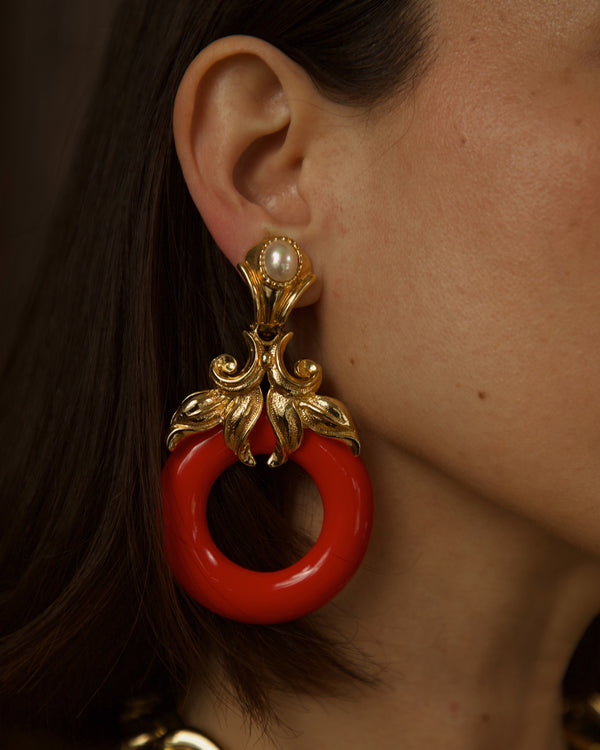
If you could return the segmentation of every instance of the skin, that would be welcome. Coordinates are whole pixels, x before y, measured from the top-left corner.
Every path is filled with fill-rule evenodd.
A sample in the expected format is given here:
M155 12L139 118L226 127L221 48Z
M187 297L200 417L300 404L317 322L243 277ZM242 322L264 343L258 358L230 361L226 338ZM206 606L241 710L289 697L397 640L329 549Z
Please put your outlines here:
M600 606L600 260L600 8L587 0L441 0L435 7L432 61L415 90L364 113L328 102L294 63L265 43L240 36L218 41L196 58L181 85L173 118L178 153L191 194L220 247L234 263L263 236L279 231L295 238L310 256L324 286L318 305L297 312L297 351L323 363L328 392L345 400L358 423L375 492L377 514L371 546L359 574L324 614L383 667L383 687L344 699L281 698L279 714L292 731L280 731L273 742L252 732L234 710L194 687L185 703L186 718L232 749L249 747L303 750L344 746L419 749L427 743L450 749L557 750L565 746L560 729L560 680L576 643ZM309 491L297 501L310 515L316 500Z

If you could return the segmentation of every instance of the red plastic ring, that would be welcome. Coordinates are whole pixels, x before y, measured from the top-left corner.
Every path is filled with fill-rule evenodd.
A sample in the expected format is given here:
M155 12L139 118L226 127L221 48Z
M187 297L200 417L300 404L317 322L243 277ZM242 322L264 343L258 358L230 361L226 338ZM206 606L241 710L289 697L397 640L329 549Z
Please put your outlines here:
M320 534L311 550L293 565L275 572L256 572L235 564L218 549L209 532L206 516L206 508L210 490L217 477L236 461L238 457L226 446L221 429L191 436L182 441L168 459L162 471L163 507L168 561L175 577L191 597L207 608L230 619L253 624L268 624L294 620L318 609L334 597L354 575L365 554L371 532L373 509L371 484L363 462L342 442L305 431L302 444L289 458L306 470L316 483L323 502L323 522ZM275 444L274 431L263 413L249 440L254 455L271 454Z

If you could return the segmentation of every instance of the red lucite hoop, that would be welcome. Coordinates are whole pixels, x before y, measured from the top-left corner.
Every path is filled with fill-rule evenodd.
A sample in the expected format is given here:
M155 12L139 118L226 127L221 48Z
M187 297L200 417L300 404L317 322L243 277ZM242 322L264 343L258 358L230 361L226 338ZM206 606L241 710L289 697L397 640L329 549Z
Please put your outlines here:
M372 523L372 490L367 472L361 459L352 455L350 448L339 441L305 430L302 445L288 457L305 469L315 482L322 498L324 515L321 533L310 551L293 565L275 572L256 572L235 564L218 549L210 534L206 518L206 507L210 490L217 477L237 460L236 455L226 446L221 429L191 436L182 441L168 459L162 471L163 507L168 561L175 577L192 598L211 610L230 619L253 624L269 624L297 619L323 606L343 588L359 567L368 545ZM271 454L275 444L274 433L264 413L252 433L250 443L254 455Z

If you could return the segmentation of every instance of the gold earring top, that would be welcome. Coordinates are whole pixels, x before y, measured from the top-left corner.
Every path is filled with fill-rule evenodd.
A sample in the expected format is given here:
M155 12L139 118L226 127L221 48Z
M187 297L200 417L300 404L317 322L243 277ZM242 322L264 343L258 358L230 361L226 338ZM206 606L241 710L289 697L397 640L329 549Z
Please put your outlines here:
M307 358L295 363L293 374L287 371L283 354L294 333L283 330L288 316L302 294L316 279L309 259L294 240L284 236L274 236L253 247L238 268L250 290L254 306L254 322L244 334L249 351L248 361L240 371L234 357L223 353L211 362L210 376L215 388L191 394L183 401L173 416L167 440L168 450L173 450L181 440L192 433L205 431L222 423L225 442L244 464L252 466L256 463L250 448L250 434L264 408L276 438L275 448L268 461L271 467L282 465L289 455L300 446L305 427L327 437L339 439L349 445L355 455L359 454L360 446L355 426L345 406L336 399L317 394L322 378L322 367ZM264 398L261 385L266 376L270 385Z
M254 306L254 329L270 337L283 328L291 311L307 288L316 281L316 276L313 272L310 260L295 241L285 236L276 236L267 239L249 250L244 262L238 265L238 269L249 287Z

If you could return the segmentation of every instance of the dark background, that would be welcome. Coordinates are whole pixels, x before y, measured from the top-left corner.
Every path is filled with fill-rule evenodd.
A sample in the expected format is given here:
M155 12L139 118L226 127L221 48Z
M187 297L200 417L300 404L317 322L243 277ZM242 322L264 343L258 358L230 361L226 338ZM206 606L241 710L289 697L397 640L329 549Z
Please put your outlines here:
M0 84L1 88L0 151L0 362L4 361L23 302L27 296L43 248L45 235L64 178L67 173L73 148L100 63L112 15L119 0L0 0Z

